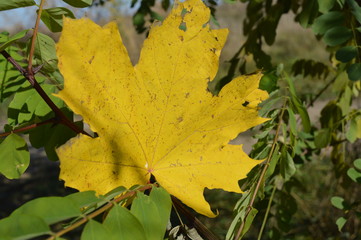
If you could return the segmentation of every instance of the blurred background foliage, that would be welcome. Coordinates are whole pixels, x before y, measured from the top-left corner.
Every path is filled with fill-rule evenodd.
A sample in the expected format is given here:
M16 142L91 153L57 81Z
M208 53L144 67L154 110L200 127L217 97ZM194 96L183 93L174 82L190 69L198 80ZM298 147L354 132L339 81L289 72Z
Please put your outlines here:
M360 91L361 69L361 8L359 0L205 0L212 12L211 25L216 28L229 28L230 32L226 45L222 52L219 73L209 87L215 94L235 76L261 70L266 74L260 86L270 93L270 99L262 105L262 115L273 119L261 127L245 133L233 140L233 144L245 143L244 147L253 158L264 159L272 152L272 159L254 205L258 211L249 230L243 239L361 239L360 205L361 189L360 143L361 133ZM142 44L153 22L162 20L172 8L173 0L96 0L88 8L79 8L47 0L43 14L38 46L54 46L61 29L60 16L78 17L86 16L103 25L111 20L117 21L123 39L133 63L137 63ZM25 174L17 180L2 179L0 200L7 203L2 205L0 216L5 217L21 203L40 196L63 195L67 193L56 179L59 164L43 160L45 155L52 160L58 159L52 150L74 135L69 129L58 125L54 128L46 126L28 131L25 137L37 150L31 147L32 159L39 159L42 164L32 163ZM24 110L23 94L27 97L34 93L29 85L4 59L0 57L0 75L4 89L0 94L0 119L5 126L4 133L34 122L40 122L52 118L54 113L42 107ZM249 177L240 183L247 191L240 200L239 195L216 190L206 190L206 197L220 214L217 219L209 219L199 216L202 222L219 236L229 239L235 235L242 218L246 218L246 208L260 173L261 166L250 173ZM61 88L63 80L56 66L57 61L54 47L50 47L35 54L35 65L45 64L38 80L49 94ZM27 34L25 33L6 50L25 66L24 58L27 54ZM10 25L3 20L3 25L10 34L3 32L0 38L0 45L7 42L12 35L32 26ZM33 23L36 16L36 9L25 14ZM273 151L271 147L279 125L281 129ZM71 113L59 101L58 106L71 117ZM18 188L27 189L26 194L19 194ZM38 183L45 180L50 182L47 186Z

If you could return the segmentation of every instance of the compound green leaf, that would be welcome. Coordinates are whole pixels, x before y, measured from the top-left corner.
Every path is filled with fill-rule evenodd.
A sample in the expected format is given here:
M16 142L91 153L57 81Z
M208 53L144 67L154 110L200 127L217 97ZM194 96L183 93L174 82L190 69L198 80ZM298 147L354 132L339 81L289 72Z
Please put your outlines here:
M15 134L11 134L6 137L4 141L0 143L0 173L9 179L19 178L25 171L29 165L30 161L30 155L28 150L27 145L25 140L19 136Z

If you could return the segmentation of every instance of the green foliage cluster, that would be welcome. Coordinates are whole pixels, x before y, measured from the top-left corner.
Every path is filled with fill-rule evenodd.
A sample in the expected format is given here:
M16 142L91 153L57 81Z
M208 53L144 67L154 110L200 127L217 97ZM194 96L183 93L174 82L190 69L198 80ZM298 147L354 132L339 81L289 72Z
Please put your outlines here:
M258 239L307 239L320 237L309 231L297 231L295 217L302 207L295 191L306 193L312 186L303 184L302 172L309 164L320 161L321 155L328 155L327 160L339 185L347 191L342 197L337 191L332 192L333 197L327 200L340 212L334 220L340 234L332 232L322 236L331 239L358 239L360 235L361 213L359 197L349 193L360 187L361 179L361 160L348 152L349 144L358 144L361 137L361 111L355 107L361 90L361 5L355 0L263 0L241 0L247 7L246 18L243 23L246 42L234 51L234 56L229 60L228 73L209 85L216 93L236 75L249 73L249 65L254 64L265 72L260 87L270 93L270 98L262 104L261 115L271 119L264 124L255 136L256 142L250 155L257 159L266 159L264 164L257 166L240 184L245 191L234 208L234 215L225 239L240 239L248 234L258 235ZM0 103L7 111L7 120L0 141L0 173L10 179L19 178L26 170L30 162L30 156L24 136L28 136L31 145L36 148L44 148L49 160L58 161L54 149L83 130L83 123L74 121L74 115L62 101L51 95L63 87L63 79L58 69L54 42L48 35L37 33L35 40L30 37L32 30L24 30L12 36L5 32L0 34L0 52L5 57L0 57ZM163 239L171 208L171 198L162 188L153 187L148 197L139 188L128 190L118 188L104 196L95 196L93 192L82 192L62 197L51 197L35 199L18 208L8 217L0 220L0 239L28 239L44 235L52 235L52 239L60 239L63 229L71 229L84 219L84 223L89 219L82 233L81 239L116 239L118 235L126 239ZM272 58L264 49L265 45L272 46L275 42L281 17L290 12L296 15L295 22L305 28L310 28L318 39L326 44L330 62L318 62L313 59L297 59L292 65L291 70L285 70L282 64L275 66ZM139 33L147 30L147 21L162 20L155 9L156 0L133 0L130 5L137 8L133 17L134 26ZM53 32L61 32L63 16L74 18L74 14L66 7L42 9L41 20ZM323 86L315 96L307 97L296 91L297 80L307 78L323 82ZM322 95L331 91L334 95L320 111L319 122L311 122L308 110ZM0 11L36 5L33 0L10 0L0 2ZM62 0L75 8L92 6L92 0ZM212 239L193 216L192 224L203 238ZM211 9L215 24L218 1L205 1ZM174 235L169 234L169 240L181 234L191 236L191 231L182 225L180 231ZM104 219L89 217L106 207ZM161 7L166 10L171 8L173 1L161 0ZM53 225L60 222L64 224L57 233ZM254 63L247 62L245 56L253 56ZM103 5L106 1L96 1L93 6ZM227 0L222 4L232 4L238 0ZM130 210L120 206L131 204ZM29 55L32 63L28 68ZM31 46L35 47L31 54Z

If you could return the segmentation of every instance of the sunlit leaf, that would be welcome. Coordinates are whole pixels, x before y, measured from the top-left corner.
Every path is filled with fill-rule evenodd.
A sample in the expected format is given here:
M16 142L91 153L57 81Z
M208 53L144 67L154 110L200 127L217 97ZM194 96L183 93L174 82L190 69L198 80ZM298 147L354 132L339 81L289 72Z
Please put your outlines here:
M267 93L258 89L261 74L243 76L236 78L224 87L218 96L213 96L207 89L208 82L214 78L218 69L218 57L227 37L227 29L211 30L207 23L210 16L209 10L201 0L191 0L177 5L161 25L152 28L142 50L139 62L134 68L122 43L115 23L111 23L102 28L87 19L73 20L65 18L63 32L58 45L59 67L65 79L65 88L58 94L73 111L81 115L99 137L93 138L83 135L74 138L57 150L61 163L60 178L65 180L66 185L81 190L94 190L99 194L103 194L118 186L129 187L148 183L152 173L160 185L187 205L204 215L215 217L203 195L204 188L221 188L228 191L239 192L238 180L244 178L251 169L260 162L249 158L242 150L241 146L227 144L241 132L268 120L258 116L258 104L267 97ZM187 31L179 29L182 22L186 23ZM182 14L184 8L186 13Z

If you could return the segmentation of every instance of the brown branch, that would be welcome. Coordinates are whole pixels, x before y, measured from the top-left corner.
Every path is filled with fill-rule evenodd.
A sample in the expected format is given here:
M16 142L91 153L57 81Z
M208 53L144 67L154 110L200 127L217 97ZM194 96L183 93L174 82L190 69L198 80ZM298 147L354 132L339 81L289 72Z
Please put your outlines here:
M28 63L28 72L30 75L34 75L32 67L32 61L35 49L36 38L37 36L40 20L43 7L46 0L41 0L41 2L39 8L35 25L32 38L31 43L29 54Z
M262 170L261 174L254 191L249 204L248 204L244 219L241 224L234 239L239 240L241 236L241 234L245 226L245 221L248 215L252 209L254 202L262 182L264 178L270 163L272 156L273 155L275 150L278 137L279 134L283 116L286 108L286 102L288 101L285 101L282 107L282 111L279 117L279 121L275 136L272 145L271 150L269 154Z
M47 240L53 240L80 226L90 220L111 208L114 206L114 203L118 203L123 200L127 198L131 197L135 195L137 191L144 191L153 187L153 185L147 185L142 187L135 190L130 191L123 195L117 198L116 198L107 204L95 211L81 219L76 222L69 227L62 230L52 235L51 237L47 238Z
M90 136L90 135L83 130L78 128L73 122L68 119L65 115L54 103L41 87L37 81L36 80L33 74L29 74L28 70L24 69L4 50L5 51L1 51L1 54L24 76L30 83L38 93L51 109L55 114L58 121L60 123L68 127L72 130L77 133L81 133ZM31 70L31 73L33 73L33 70Z
M51 118L53 119L46 120L42 122L39 123L35 123L21 128L15 129L9 132L5 132L0 134L0 137L5 137L13 133L18 133L30 130L40 126L45 125L51 123L56 123L58 122L56 118Z

